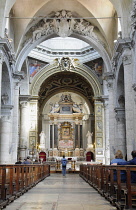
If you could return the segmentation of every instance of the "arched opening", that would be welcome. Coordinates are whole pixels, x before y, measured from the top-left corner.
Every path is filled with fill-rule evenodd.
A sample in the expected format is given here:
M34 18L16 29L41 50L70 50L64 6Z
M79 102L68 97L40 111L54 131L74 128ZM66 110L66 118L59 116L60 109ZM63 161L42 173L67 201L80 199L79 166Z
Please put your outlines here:
M26 136L28 135L29 142L27 144L28 147L38 147L40 140L39 135L43 130L48 139L48 146L45 146L46 151L52 149L48 154L58 154L65 151L62 150L57 153L55 152L60 140L64 141L64 138L60 139L60 133L57 133L58 125L56 125L56 121L60 121L53 116L53 124L51 124L49 129L49 121L51 121L51 116L48 120L48 124L47 129L43 128L43 116L44 105L48 103L49 99L59 93L67 95L73 93L83 97L84 98L90 113L88 119L84 122L84 118L79 115L77 118L73 118L74 124L71 124L70 130L74 129L74 133L72 133L74 140L71 138L67 140L69 144L67 144L66 151L68 149L68 145L72 144L73 151L69 150L69 154L73 157L76 152L77 157L85 156L85 151L87 147L86 133L82 134L82 122L87 123L86 132L88 131L93 132L93 147L98 147L100 151L105 145L103 135L104 128L103 117L103 109L102 105L103 103L101 99L103 86L102 77L103 72L110 71L111 67L109 56L104 48L103 41L98 39L93 30L95 27L85 20L75 21L70 29L62 24L60 18L57 32L55 26L50 20L40 20L37 24L37 29L33 31L32 27L26 32L26 38L29 34L30 39L25 42L23 48L18 57L16 66L19 70L23 61L29 52L29 56L26 62L30 63L29 67L31 67L28 73L28 67L26 72L30 77L29 92L31 96L30 105L31 110L29 119L30 127L29 131L27 131ZM71 46L71 52L64 49L56 49L56 53L53 47L50 50L46 44L46 47L40 47L43 45L43 41L49 40L48 43L54 41L53 37L59 36L65 37L70 36L69 39L80 42L85 45L78 52L78 47L73 50ZM26 84L24 81L24 86L22 85L20 93L21 93L23 99L23 90L26 89ZM63 127L63 123L70 122L66 120L61 122L59 126ZM52 109L55 107L55 103L59 103L59 100L54 102ZM58 13L62 13L68 14L68 11L62 11ZM45 58L41 59L43 51L45 54ZM104 158L104 152L101 152L102 156L100 157ZM30 52L36 45L38 45L34 50ZM69 20L65 20L66 26ZM32 60L34 60L34 65L31 64ZM66 141L60 143L65 145ZM72 99L74 105L76 102ZM38 113L35 112L38 107ZM39 56L37 60L34 58ZM38 67L42 65L42 69ZM83 27L86 25L87 23L87 27ZM104 63L103 58L106 62ZM79 104L76 104L79 107ZM47 124L46 118L45 120Z

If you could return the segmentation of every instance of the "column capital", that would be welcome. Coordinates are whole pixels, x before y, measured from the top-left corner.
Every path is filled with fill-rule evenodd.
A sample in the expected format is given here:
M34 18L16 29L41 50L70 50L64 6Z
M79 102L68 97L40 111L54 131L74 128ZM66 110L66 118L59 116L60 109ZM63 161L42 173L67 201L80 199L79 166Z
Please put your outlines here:
M20 104L22 108L26 108L28 104L28 101L21 101Z

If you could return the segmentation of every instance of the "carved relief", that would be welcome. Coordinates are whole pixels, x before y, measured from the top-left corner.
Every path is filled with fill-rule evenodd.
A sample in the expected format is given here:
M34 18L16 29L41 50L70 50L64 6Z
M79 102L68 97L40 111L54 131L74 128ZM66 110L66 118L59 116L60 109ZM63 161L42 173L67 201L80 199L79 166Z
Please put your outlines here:
M96 110L96 114L99 115L103 114L102 113L102 111L101 106L97 106Z
M9 98L8 94L6 93L7 94L3 94L1 97L2 104L4 105L8 104Z
M102 131L102 122L97 122L97 123L96 127L97 131Z
M123 60L123 64L126 65L127 65L131 64L132 60L132 56L130 55L126 55L121 59Z
M100 101L99 104L96 100L95 109L95 140L96 148L102 148L103 146L103 105Z
M102 138L97 138L96 141L96 146L99 147L103 147L103 145Z
M131 22L131 26L132 30L131 34L132 38L134 34L136 29L136 0L134 0L133 3L133 9L130 14Z
M69 11L63 10L57 12L52 15L48 15L53 19L43 19L39 21L36 25L31 27L27 33L26 36L25 44L29 42L27 40L31 41L30 40L30 36L32 36L32 42L39 39L40 38L45 35L49 35L50 34L55 33L61 37L67 37L71 35L73 33L79 33L79 34L91 37L97 40L98 42L98 39L94 32L94 26L89 22L83 19L75 19L77 18L72 19L73 16L71 12Z

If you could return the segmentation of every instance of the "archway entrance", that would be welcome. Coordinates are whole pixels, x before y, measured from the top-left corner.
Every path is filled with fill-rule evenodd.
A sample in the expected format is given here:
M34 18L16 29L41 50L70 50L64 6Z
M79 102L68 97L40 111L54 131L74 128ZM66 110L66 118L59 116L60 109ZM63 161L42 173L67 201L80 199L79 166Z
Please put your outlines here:
M90 69L82 65L82 67L75 62L73 66L72 59L68 57L62 57L60 61L57 57L55 64L47 66L50 68L44 68L36 74L32 75L33 79L30 85L30 95L34 96L31 103L34 108L39 107L39 122L37 122L38 126L33 125L36 121L31 122L31 130L35 132L32 133L30 130L30 145L35 144L36 137L32 137L33 133L37 133L37 126L39 134L43 129L46 135L47 133L46 142L47 142L46 149L54 151L49 151L49 154L53 154L53 156L59 156L59 153L57 153L58 146L60 150L64 147L65 151L65 154L74 154L73 151L67 151L69 148L76 149L76 153L77 157L81 157L81 154L83 154L87 147L85 137L88 130L91 132L94 131L94 125L96 125L98 134L96 136L100 138L93 140L98 142L96 146L103 148L103 121L102 104L99 100L100 95L102 94L102 89L101 84L97 75ZM82 126L83 116L82 118L78 112L78 116L73 115L74 117L68 119L68 116L65 116L66 119L61 122L62 118L59 118L56 110L55 103L59 101L55 101L51 109L56 111L49 116L50 110L45 114L43 114L44 105L51 97L59 92L69 92L67 91L77 93L83 96L89 103L88 107L92 109L89 113L93 116L93 113L97 110L98 117L96 118L97 122L94 124L94 117L90 118L88 121L88 125L86 133L82 134ZM38 32L37 30L32 33L31 32L32 38L28 44L29 49L37 43L43 40L46 34L46 39L50 39L48 35L52 35L57 32L50 30L51 28L49 27L47 31L44 29L45 26L41 20L42 29ZM70 126L65 128L72 134L69 135L70 139L60 139L61 134L64 130L61 125L68 122ZM92 34L87 34L89 42L97 42L97 38L93 31ZM80 36L79 31L72 31L77 34ZM48 120L49 128L45 128ZM96 107L95 105L94 100L98 100ZM74 137L75 141L73 142L71 135L75 136ZM48 21L44 24L47 24L51 21ZM50 33L42 33L45 32L50 31ZM34 118L37 119L36 113ZM58 132L60 128L62 132ZM78 26L80 22L77 21ZM90 27L95 28L89 24ZM70 131L74 129L73 133ZM38 99L36 102L36 96ZM66 30L68 33L69 29ZM43 120L43 115L44 117L44 123ZM95 137L95 131L94 134L94 139ZM64 151L59 151L58 152L64 152ZM66 33L66 38L68 35ZM99 78L101 75L99 73ZM71 121L73 124L72 126ZM89 30L86 31L89 32ZM78 106L79 109L79 103Z

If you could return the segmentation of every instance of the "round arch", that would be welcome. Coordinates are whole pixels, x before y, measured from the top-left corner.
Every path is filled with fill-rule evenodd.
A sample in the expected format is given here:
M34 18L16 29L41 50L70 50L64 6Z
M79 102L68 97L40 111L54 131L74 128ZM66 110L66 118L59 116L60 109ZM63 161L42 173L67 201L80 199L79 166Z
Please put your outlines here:
M92 37L82 36L84 35L74 33L74 34L71 35L71 37L79 39L84 41L94 48L100 54L104 61L107 73L112 71L112 67L109 55L108 54L102 43ZM15 71L21 71L21 67L22 67L24 61L28 55L31 50L33 49L42 42L55 37L59 37L56 34L52 33L52 34L45 36L43 36L34 42L31 41L33 40L29 40L27 44L25 44L25 45L19 54L16 61L15 67Z
M89 113L94 110L90 109L92 108L91 105L91 104L87 97L85 96L81 93L76 90L72 91L74 90L68 89L61 89L57 91L54 91L52 94L48 95L49 96L45 99L44 100L41 107L40 106L41 113L42 111L43 110L45 105L47 102L48 101L55 95L59 94L60 93L68 93L66 92L76 94L80 96L82 99L83 97L83 99L86 103L89 108L88 114Z
M85 66L81 65L77 65L79 66L75 66L75 69L71 69L70 72L74 73L81 76L85 79L86 79L88 83L89 83L93 90L93 95L96 97L98 97L102 95L102 88L100 83L97 77L93 72L93 71ZM60 68L57 66L51 65L53 66L47 66L47 67L42 69L36 76L35 74L35 78L34 78L30 88L30 94L33 96L38 96L38 92L39 92L41 86L46 79L51 76L55 74L60 73Z

